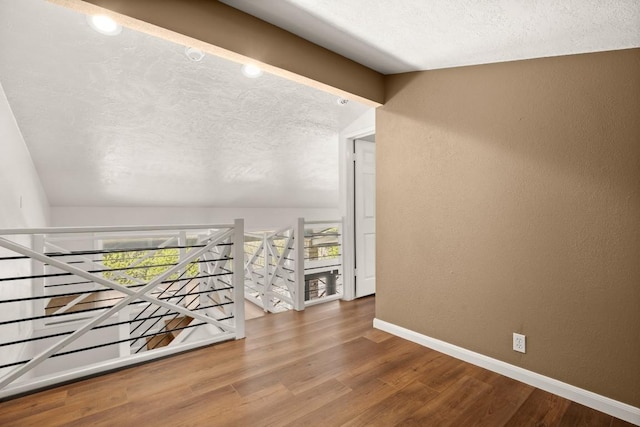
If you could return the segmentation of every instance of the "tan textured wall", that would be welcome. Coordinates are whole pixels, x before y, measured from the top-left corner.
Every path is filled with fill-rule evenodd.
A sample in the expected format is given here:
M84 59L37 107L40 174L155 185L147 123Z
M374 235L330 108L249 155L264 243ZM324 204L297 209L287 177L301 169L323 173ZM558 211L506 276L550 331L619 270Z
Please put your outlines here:
M250 59L257 61L269 72L353 100L377 107L384 99L384 83L382 74L243 12L214 0L165 0L159 1L131 0L50 0L49 1L87 14L108 13L125 26L181 44L197 47L206 52L243 63Z
M377 112L377 241L377 318L387 321L629 404L640 408L640 49L626 50L387 76L387 102ZM517 331L527 335L527 355L511 351L511 333Z

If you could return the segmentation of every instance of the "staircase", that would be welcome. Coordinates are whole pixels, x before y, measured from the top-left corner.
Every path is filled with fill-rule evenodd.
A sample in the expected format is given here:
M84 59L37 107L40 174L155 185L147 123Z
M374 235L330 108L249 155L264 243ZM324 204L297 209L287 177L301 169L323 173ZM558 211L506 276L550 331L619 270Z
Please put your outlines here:
M123 295L118 292L109 290L105 291L94 291L80 292L71 295L59 296L54 296L50 299L45 308L45 315L50 316L56 313L74 313L86 311L98 308L110 308L122 299Z
M165 325L162 330L153 336L146 338L147 345L146 343L147 350L151 350L167 346L192 322L193 318L184 316L169 320L165 320Z

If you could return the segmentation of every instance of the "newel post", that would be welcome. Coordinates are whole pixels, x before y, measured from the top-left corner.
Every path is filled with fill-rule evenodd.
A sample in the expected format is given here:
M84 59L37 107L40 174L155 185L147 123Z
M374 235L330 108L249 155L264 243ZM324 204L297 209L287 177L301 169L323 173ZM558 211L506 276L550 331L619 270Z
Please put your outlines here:
M296 224L294 231L294 249L295 253L294 258L295 291L294 300L294 306L295 310L300 311L305 309L305 275L304 271L305 265L305 253L304 249L305 241L304 237L305 223L304 218L298 218Z
M235 323L236 339L240 339L245 337L245 323L244 300L245 275L244 266L244 219L234 219L233 247L233 283L234 291L233 295L235 308L234 313Z

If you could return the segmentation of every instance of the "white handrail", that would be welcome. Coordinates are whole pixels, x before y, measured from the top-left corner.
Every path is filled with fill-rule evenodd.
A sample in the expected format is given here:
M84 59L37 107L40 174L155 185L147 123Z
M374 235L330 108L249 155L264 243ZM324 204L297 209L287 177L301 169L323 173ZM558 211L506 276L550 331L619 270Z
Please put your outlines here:
M339 219L334 219L336 220L318 220L308 221L304 221L305 225L311 225L330 224L337 223L341 224L343 220Z
M128 232L151 231L191 230L204 229L212 229L233 228L235 224L211 224L195 225L163 225L141 226L108 226L86 227L56 227L32 228L0 229L0 235L13 235L36 234L56 234L79 233L89 233Z

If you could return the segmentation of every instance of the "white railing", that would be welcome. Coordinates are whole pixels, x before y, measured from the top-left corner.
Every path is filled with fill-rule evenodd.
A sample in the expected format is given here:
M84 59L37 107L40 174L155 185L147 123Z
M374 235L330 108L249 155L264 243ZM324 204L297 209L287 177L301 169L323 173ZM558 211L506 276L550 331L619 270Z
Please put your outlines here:
M338 299L343 297L342 240L342 221L305 221L304 226L305 243L304 248L304 276L305 302L306 306Z
M0 397L21 393L60 382L226 340L244 338L244 309L243 262L244 225L241 219L232 224L180 226L71 228L0 230Z
M299 283L300 279L295 272L302 270L298 268L299 253L301 249L297 237L299 233L296 226L292 226L273 232L245 233L245 298L269 312L275 313L292 309L301 310L305 307Z
M295 224L275 232L270 231L249 233L245 233L245 298L267 311L275 313L292 309L302 310L309 305L336 299L342 298L342 269L341 238L342 221L309 221L299 218Z

